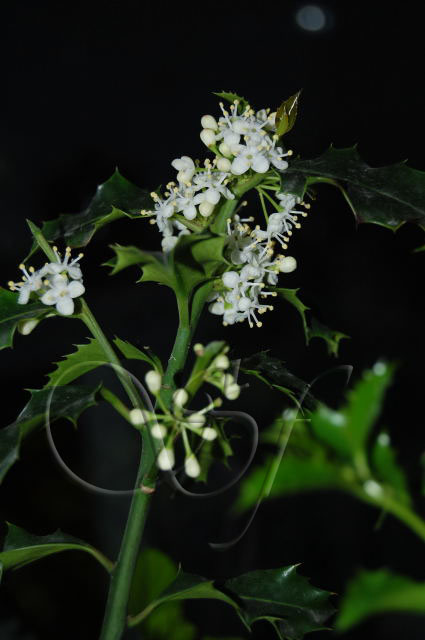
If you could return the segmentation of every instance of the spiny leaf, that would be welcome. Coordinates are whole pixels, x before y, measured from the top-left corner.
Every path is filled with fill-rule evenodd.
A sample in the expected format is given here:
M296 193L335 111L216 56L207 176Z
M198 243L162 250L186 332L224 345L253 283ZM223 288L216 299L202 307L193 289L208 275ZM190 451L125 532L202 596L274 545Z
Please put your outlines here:
M398 613L402 612L425 615L425 582L418 582L385 569L375 571L362 571L350 582L343 598L339 615L336 621L336 628L341 631L345 631L373 615L385 613Z
M139 218L141 210L150 210L153 206L153 202L149 193L133 184L125 178L116 170L112 176L105 182L97 187L96 193L86 208L82 212L71 214L61 214L57 219L42 223L42 232L45 238L50 242L61 240L66 244L72 247L78 247L85 246L92 238L95 232L100 228L122 217ZM31 250L32 254L38 248L35 243Z
M298 392L298 398L302 396L304 399L303 404L306 408L311 409L315 407L317 402L313 395L309 392L306 393L308 385L289 371L281 360L273 356L269 355L268 351L263 351L242 360L240 370L249 375L254 375L260 378L264 378L271 383L272 386L277 386L289 388L289 390Z
M114 339L114 343L121 352L126 359L134 359L141 360L146 362L163 374L163 369L162 364L159 358L147 347L144 348L148 350L148 354L142 351L130 343L126 341L124 341L117 337Z
M54 371L48 374L49 379L44 388L58 386L64 386L88 372L107 363L103 349L95 338L89 338L89 342L81 345L75 345L76 351L64 357L64 359L55 363L56 367Z
M59 530L51 534L43 536L34 535L15 525L8 523L8 531L2 552L0 552L0 561L4 569L16 569L43 558L56 553L69 550L78 550L87 552L91 555L108 571L112 570L113 564L98 550L84 541L64 533Z
M164 255L160 252L150 252L144 251L134 246L124 246L117 244L109 246L117 254L103 265L112 267L111 276L130 266L139 265L146 265L152 263L158 262L162 263L164 259Z
M297 116L299 99L302 91L299 91L283 102L277 110L276 115L276 132L279 137L290 131L294 126Z
M375 168L368 166L360 156L356 147L337 149L332 146L317 158L309 160L295 159L282 175L282 189L293 192L302 197L311 185L322 182L333 184L339 188L348 202L358 223L368 222L378 224L395 231L406 222L414 222L425 228L425 172L410 167L404 162L388 166Z
M52 312L51 308L47 308L44 304L36 302L25 304L18 304L18 294L0 287L0 349L13 346L13 337L16 329L23 320L32 319L40 319L47 314Z
M398 500L409 506L412 502L410 497L406 475L397 462L396 453L390 442L390 436L385 432L381 432L377 437L371 452L371 463L373 468L374 476L382 483L386 486L387 491L391 489Z
M273 290L290 304L295 307L300 315L307 342L308 340L308 328L306 316L306 311L308 311L309 307L305 305L300 299L297 294L298 294L299 288L295 289L279 288L277 287Z
M96 404L96 395L100 388L100 385L90 387L81 385L69 385L62 387L50 387L39 390L30 390L31 398L14 423L0 430L0 481L2 481L6 473L19 457L21 442L25 438L38 427L46 421L46 410L49 406L49 416L51 421L61 418L67 418L74 424L85 409Z
M296 573L297 565L277 569L253 571L227 581L223 584L230 594L236 597L241 604L238 613L245 624L250 628L255 621L265 619L272 623L282 640L298 640L303 638L306 633L325 629L324 623L336 611L329 603L330 592L313 587L306 578Z
M339 344L342 339L349 339L349 336L339 331L331 329L321 323L316 318L312 317L310 326L307 329L308 344L313 338L320 338L326 342L329 355L338 356Z
M246 99L240 96L233 92L227 92L224 91L220 92L213 92L213 94L233 104L236 99L239 103L238 108L239 108L239 112L243 112L249 103Z

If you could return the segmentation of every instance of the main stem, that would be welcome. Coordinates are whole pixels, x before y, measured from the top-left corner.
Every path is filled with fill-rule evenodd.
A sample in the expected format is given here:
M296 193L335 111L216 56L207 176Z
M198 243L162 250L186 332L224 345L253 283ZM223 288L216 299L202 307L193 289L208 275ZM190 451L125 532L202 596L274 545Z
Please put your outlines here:
M127 607L134 568L142 537L148 510L154 488L156 475L155 454L146 436L143 440L143 447L133 496L117 562L112 573L104 620L100 640L119 640L126 629ZM183 313L179 304L180 320L174 345L163 380L163 388L162 397L165 403L169 403L175 386L174 381L174 375L184 367L195 323L190 327L188 321L187 313Z

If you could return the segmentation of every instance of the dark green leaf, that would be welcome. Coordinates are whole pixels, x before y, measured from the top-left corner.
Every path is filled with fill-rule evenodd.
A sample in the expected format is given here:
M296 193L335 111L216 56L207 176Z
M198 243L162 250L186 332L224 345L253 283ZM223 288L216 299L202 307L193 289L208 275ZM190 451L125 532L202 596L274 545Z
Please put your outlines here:
M303 404L306 408L311 409L315 407L317 402L313 395L309 392L306 393L308 385L303 381L288 371L281 360L272 356L267 351L263 351L243 359L241 363L240 371L249 375L253 375L271 383L274 387L284 387L292 391L298 392L298 397L304 396Z
M358 574L349 584L342 602L340 613L336 621L337 630L344 631L373 615L392 612L405 612L425 615L425 582L417 582L407 577L393 573L385 569L374 571L364 571Z
M341 469L325 457L319 447L314 455L307 457L298 456L290 451L284 454L270 488L266 498L276 498L300 492L330 489L343 489L347 486ZM237 512L242 512L254 507L260 498L265 481L269 478L270 471L274 464L275 458L269 457L263 465L252 470L240 483L240 493L234 507Z
M115 338L114 343L121 352L125 358L130 360L132 359L141 360L146 362L156 369L163 375L163 369L162 364L159 358L147 347L144 348L149 352L147 353L142 351L130 343L119 338Z
M304 331L306 338L307 343L308 341L308 327L306 317L306 312L310 308L302 303L297 294L298 294L299 289L274 288L274 291L278 293L282 297L289 303L296 308L301 317Z
M130 626L135 626L139 624L156 608L166 603L180 601L190 599L213 599L220 600L227 603L236 608L237 604L227 595L215 587L212 581L202 577L186 573L180 572L173 582L155 599L148 604L143 611L130 619Z
M240 113L243 112L249 103L246 99L240 96L233 92L227 92L224 91L220 92L213 92L213 94L232 104L236 99L239 103L238 107Z
M304 193L310 185L322 182L330 183L340 188L351 208L358 223L367 222L379 224L395 231L405 222L414 222L425 228L425 173L407 166L405 162L378 168L369 167L358 154L356 147L341 149L337 149L331 146L325 153L317 158L309 160L295 159L282 175L282 188L289 191L291 183L295 179L296 195L300 195L300 181L304 180ZM288 177L288 190L285 182Z
M312 318L311 325L307 328L308 344L312 338L321 338L326 342L329 354L336 356L338 355L339 343L342 339L347 339L350 337L345 334L336 330L333 330L320 323L316 318Z
M283 102L277 110L276 115L276 132L279 137L290 131L293 127L295 123L297 115L299 99L302 91L298 91L298 92Z
M98 186L95 194L88 206L82 212L71 214L61 214L57 219L42 223L42 233L49 243L60 239L66 244L72 247L86 246L98 229L122 217L139 218L141 210L149 210L153 208L153 202L149 193L133 184L126 179L116 170L112 176L104 183ZM37 249L37 244L32 247L31 254Z
M96 404L96 395L100 386L89 387L81 385L70 385L62 387L52 387L39 390L29 390L31 394L31 399L20 414L15 422L0 431L0 482L9 469L18 459L22 440L26 437L36 428L43 424L46 419L46 410L49 405L50 421L60 418L67 418L74 424L85 409Z
M107 571L111 571L113 566L111 562L99 551L90 545L79 539L63 533L59 530L51 534L43 536L32 535L23 529L12 524L8 524L8 531L2 552L0 552L0 562L6 570L18 568L52 554L69 550L79 550L84 551L92 555Z
M371 461L374 475L379 481L385 485L387 490L391 489L398 500L408 505L412 504L409 493L407 480L404 472L397 462L396 453L390 443L390 438L387 433L383 432L378 435L371 452Z
M0 349L7 347L11 347L13 343L13 336L20 322L27 319L34 318L41 318L47 314L52 312L51 308L46 307L44 304L36 302L25 304L18 304L18 294L0 287Z
M280 639L295 640L302 639L306 633L327 628L323 625L336 610L329 604L329 592L313 587L306 578L296 573L297 565L277 569L253 571L227 581L224 585L228 592L240 602L241 606L238 612L241 618L249 628L257 620L265 619L271 622L280 635Z
M130 266L137 265L145 266L145 265L158 263L163 264L164 260L164 255L160 252L150 252L144 251L134 246L124 246L117 244L109 246L117 254L103 265L112 267L111 276Z
M56 367L54 371L48 374L49 379L44 388L66 385L88 372L107 363L103 349L95 338L89 338L89 342L81 345L75 345L76 351L64 357L64 359L55 363Z

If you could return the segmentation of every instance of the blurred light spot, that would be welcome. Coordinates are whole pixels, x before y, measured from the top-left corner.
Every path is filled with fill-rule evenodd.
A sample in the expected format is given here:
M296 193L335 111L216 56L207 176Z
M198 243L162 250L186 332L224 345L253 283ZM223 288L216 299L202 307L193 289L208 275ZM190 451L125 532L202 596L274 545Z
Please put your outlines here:
M326 15L322 8L316 5L305 5L298 10L296 14L296 21L299 26L307 31L316 32L322 30L326 25Z

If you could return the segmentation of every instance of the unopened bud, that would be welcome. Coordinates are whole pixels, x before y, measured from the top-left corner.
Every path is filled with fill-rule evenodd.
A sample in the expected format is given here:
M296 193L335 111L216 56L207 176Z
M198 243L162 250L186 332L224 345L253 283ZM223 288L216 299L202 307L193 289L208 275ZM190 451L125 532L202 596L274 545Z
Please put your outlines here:
M232 288L236 287L239 281L239 274L235 271L229 271L225 273L224 273L222 277L223 284L227 287Z
M162 382L162 378L160 374L155 370L151 370L146 373L145 377L145 381L148 388L151 393L155 395L159 392Z
M231 162L226 158L222 157L217 160L217 170L225 172L229 172L231 168Z
M129 416L131 424L135 426L139 426L143 424L145 424L146 418L146 412L143 411L139 408L134 408L129 412Z
M202 432L202 438L208 441L211 441L217 438L217 432L214 428L210 427L205 427Z
M217 123L214 117L210 115L204 115L201 119L201 124L204 130L205 129L210 129L214 131L216 131L218 127Z
M201 471L199 463L194 454L191 454L186 458L185 463L185 470L186 474L190 477L195 478L199 476Z
M151 433L154 438L158 439L162 439L166 436L167 432L167 430L165 426L157 423L157 424L153 425L151 429Z
M209 217L212 213L214 209L215 205L210 203L206 201L203 201L199 206L199 212L202 216L206 218Z
M193 347L193 349L196 355L198 356L202 356L204 353L204 345L203 345L200 343L196 343Z
M223 354L219 354L214 361L214 366L218 369L220 369L225 370L229 368L230 364L229 358L225 355Z
M174 403L177 407L183 407L188 401L189 397L187 391L183 388L176 390L173 395L173 399Z
M187 422L192 425L195 426L202 427L205 423L206 420L205 415L198 413L194 413L187 417Z
M157 465L161 470L166 471L171 470L175 463L174 451L170 448L163 448L159 453L157 459Z
M279 271L283 273L289 273L293 271L297 268L297 263L295 258L291 256L287 256L280 261L279 267Z
M201 139L204 144L208 147L209 147L215 144L216 140L216 136L213 130L208 128L206 128L201 131L200 136Z
M222 142L219 146L219 150L221 154L228 157L232 155L230 147L224 142Z
M21 320L18 324L18 331L23 335L29 335L38 324L39 324L40 320L35 318L28 318L30 319Z
M226 398L230 400L234 400L238 398L240 394L240 386L235 383L225 387L224 394Z

